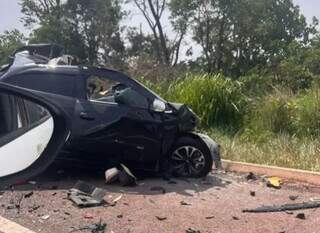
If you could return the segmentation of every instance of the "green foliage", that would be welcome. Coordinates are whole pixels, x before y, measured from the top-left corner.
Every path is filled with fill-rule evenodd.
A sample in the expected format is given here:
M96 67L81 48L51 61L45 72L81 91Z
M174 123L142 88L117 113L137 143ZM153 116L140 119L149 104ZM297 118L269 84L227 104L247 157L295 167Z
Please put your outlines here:
M293 122L295 126L297 134L304 137L316 137L320 136L320 89L316 89L312 89L306 92L308 93L302 95L297 98L295 106L295 117L293 118Z
M244 132L241 136L241 139L246 141L263 142L269 140L273 135L278 134L289 134L293 132L292 120L293 114L294 106L291 102L291 95L277 91L278 92L266 96L261 99L256 100L254 106L251 111L246 117L246 128Z
M12 31L6 31L1 35L0 36L0 66L5 64L9 62L9 57L15 50L23 45L26 39L25 38L23 34L16 29Z

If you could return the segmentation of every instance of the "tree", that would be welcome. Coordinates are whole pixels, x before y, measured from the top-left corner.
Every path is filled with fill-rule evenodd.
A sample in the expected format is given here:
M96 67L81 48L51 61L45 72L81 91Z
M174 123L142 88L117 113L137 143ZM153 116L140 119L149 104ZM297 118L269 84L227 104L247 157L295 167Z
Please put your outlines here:
M9 61L9 56L12 55L13 52L24 44L26 40L25 36L20 32L16 29L11 31L6 31L1 35L0 36L0 65L7 64Z
M174 40L170 40L164 30L161 21L163 15L167 7L168 1L166 0L133 0L138 9L140 10L144 17L152 32L153 38L153 46L156 52L156 56L159 63L164 64L168 66L174 66L178 63L181 44L184 37L186 33L186 26L183 27L182 23L177 21L173 24L174 30L176 28L177 34Z
M277 63L286 56L288 46L294 41L298 41L301 43L309 43L310 34L315 32L316 21L311 25L307 25L305 17L300 12L299 7L294 5L291 0L187 0L171 0L171 8L174 21L179 19L184 16L187 16L190 27L193 31L193 38L202 48L205 63L208 72L222 72L233 76L238 77L259 64L264 65L271 63Z
M120 36L121 31L120 22L125 13L121 10L121 0L70 0L66 1L54 0L22 0L22 12L24 15L23 20L26 26L30 27L36 24L40 26L33 30L30 41L38 43L41 42L50 42L62 44L68 52L78 57L82 63L95 64L111 64L115 62L119 62L119 57L124 56L125 48Z

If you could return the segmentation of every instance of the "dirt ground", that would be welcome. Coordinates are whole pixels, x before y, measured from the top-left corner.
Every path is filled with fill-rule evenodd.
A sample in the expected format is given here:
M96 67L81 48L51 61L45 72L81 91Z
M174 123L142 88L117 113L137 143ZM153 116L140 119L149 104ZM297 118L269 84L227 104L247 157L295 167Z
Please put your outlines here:
M293 232L320 232L320 209L275 213L242 213L243 209L268 205L301 202L310 200L310 198L320 197L320 188L307 186L300 184L286 182L281 189L268 188L259 179L255 181L247 181L244 175L229 173L211 174L206 180L198 179L174 179L170 182L157 178L150 178L139 181L139 185L135 187L122 187L118 184L110 185L105 185L103 177L84 174L71 175L61 171L57 173L44 174L32 184L17 185L0 196L0 215L18 223L36 232L55 233L84 232L94 232L87 227L100 221L107 224L106 233L182 233L252 232L272 232L277 233L284 232L288 233ZM67 190L71 188L77 180L84 180L107 190L106 201L111 201L122 195L121 199L113 206L105 206L81 209L73 205L67 197ZM152 187L163 187L166 192L158 191L151 191ZM16 208L11 209L12 203L17 204L21 199L20 210ZM295 216L300 213L305 213L305 221ZM295 201L290 200L289 196L299 196ZM255 196L249 194L255 191Z

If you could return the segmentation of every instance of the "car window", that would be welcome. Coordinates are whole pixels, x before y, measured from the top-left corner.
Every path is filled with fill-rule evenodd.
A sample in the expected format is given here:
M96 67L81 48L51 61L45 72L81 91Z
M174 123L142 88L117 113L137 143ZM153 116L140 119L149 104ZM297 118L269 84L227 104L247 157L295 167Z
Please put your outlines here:
M73 97L74 93L73 88L74 90L74 76L69 75L53 74L26 74L24 75L18 75L11 78L10 79L10 83L14 85L20 86L26 88L44 92L60 95Z
M146 98L142 95L133 89L129 86L120 82L109 79L105 77L93 76L87 77L86 89L87 87L87 99L92 101L96 101L110 103L116 103L125 105L133 107L148 108L148 102Z

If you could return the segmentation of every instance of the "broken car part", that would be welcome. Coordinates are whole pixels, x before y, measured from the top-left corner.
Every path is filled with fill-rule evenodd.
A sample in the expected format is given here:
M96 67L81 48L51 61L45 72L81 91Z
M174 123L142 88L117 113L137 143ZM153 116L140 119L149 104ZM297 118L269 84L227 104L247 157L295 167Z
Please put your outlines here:
M48 99L31 92L27 90L0 82L0 174L0 184L4 186L10 184L18 183L38 174L45 170L52 162L55 158L57 153L62 147L67 139L69 134L69 129L64 112L60 107L53 103Z
M171 162L171 168L177 176L197 177L206 176L211 170L214 162L216 168L221 168L221 163L219 145L206 135L196 133L198 118L186 105L167 102L140 83L120 72L104 68L62 65L57 62L63 53L63 49L58 45L37 45L25 46L17 51L12 62L0 70L0 81L16 86L26 88L30 94L35 94L44 99L48 99L64 111L66 121L70 123L70 136L62 150L58 148L54 151L60 151L56 161L64 163L68 162L74 166L95 167L106 169L124 163L131 168L138 169L160 170L162 161L167 160Z
M99 188L96 187L90 184L86 183L82 181L78 181L74 186L73 188L69 190L68 196L70 200L74 202L77 206L81 208L98 206L103 204L104 203L104 199L103 199L106 193L106 190Z
M320 208L320 202L304 202L306 203L287 204L276 206L265 206L254 209L246 209L241 212L254 213L258 213L273 212L277 212L290 211L306 209L319 208Z

